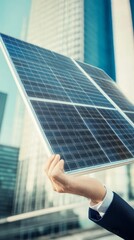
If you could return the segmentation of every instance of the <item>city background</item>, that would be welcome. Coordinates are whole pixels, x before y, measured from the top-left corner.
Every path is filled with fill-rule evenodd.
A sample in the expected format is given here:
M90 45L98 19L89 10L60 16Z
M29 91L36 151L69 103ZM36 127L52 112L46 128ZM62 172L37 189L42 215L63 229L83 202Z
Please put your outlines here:
M22 100L13 78L1 51L0 52L0 63L1 67L0 76L0 240L11 239L51 239L55 238L60 239L76 239L80 240L87 239L118 239L88 220L88 202L86 199L67 194L61 195L53 191L44 173L44 166L46 159L46 153L37 131L31 118ZM130 101L134 103L134 4L134 0L25 0L0 0L0 32L29 42L74 58L101 68L109 74L113 80L117 82L124 93L128 97ZM134 200L134 164L129 165L99 172L92 175L98 178L109 188L117 192L125 199L133 204Z

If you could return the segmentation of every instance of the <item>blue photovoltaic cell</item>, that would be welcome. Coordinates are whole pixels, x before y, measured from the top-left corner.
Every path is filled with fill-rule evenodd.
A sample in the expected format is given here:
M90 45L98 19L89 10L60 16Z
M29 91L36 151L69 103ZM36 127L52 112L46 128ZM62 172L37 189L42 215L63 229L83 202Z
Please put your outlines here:
M114 81L109 77L111 76L109 76L102 70L91 65L77 61L77 63L81 66L79 67L84 68L82 69L92 77L97 77L103 80L107 80Z
M100 109L99 111L105 118L109 124L110 126L115 132L119 137L123 143L124 143L127 148L128 149L130 150L134 157L134 129L124 117L117 111L111 111L103 109Z
M132 158L133 156L127 149L124 145L120 140L119 138L112 129L107 122L100 114L97 109L93 108L85 107L78 106L77 108L79 112L83 118L86 124L94 136L97 140L99 144L102 148L110 160L111 161L117 161L122 160L128 158ZM110 109L109 112L111 113Z
M2 37L10 55L19 75L22 82L29 97L33 97L57 100L62 101L84 104L100 106L114 108L111 104L95 86L90 81L79 69L73 62L70 58L61 55L50 51L25 42L2 35Z
M97 165L109 163L108 159L99 145L86 126L74 107L75 106L68 105L49 103L40 102L36 101L31 101L33 107L37 115L40 122L42 128L52 148L55 153L59 153L65 160L65 171L76 170L88 167L92 167Z
M130 119L134 124L134 112L132 113L133 112L129 113L131 112L125 112L125 113Z

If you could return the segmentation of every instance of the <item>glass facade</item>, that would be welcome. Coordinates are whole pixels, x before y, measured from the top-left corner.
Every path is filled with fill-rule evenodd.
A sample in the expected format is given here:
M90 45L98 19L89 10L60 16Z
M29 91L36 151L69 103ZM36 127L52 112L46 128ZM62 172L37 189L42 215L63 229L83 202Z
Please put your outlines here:
M84 0L84 60L85 62L103 69L105 71L114 79L115 79L115 66L114 57L113 38L112 24L111 7L111 1L109 0L108 1L102 0L93 0L95 1L89 0Z
M15 191L16 183L17 166L18 160L19 149L17 148L4 145L0 145L0 218L2 218L12 215L13 209L13 204Z
M1 104L0 111L0 130L1 130L3 118L4 116L5 106L6 104L7 94L0 92L0 106Z
M76 59L83 59L83 0L69 0L63 1L59 0L53 1L55 0L44 0L46 1L38 0L32 0L31 9L27 38L28 41L37 45L41 46L68 56L71 56Z

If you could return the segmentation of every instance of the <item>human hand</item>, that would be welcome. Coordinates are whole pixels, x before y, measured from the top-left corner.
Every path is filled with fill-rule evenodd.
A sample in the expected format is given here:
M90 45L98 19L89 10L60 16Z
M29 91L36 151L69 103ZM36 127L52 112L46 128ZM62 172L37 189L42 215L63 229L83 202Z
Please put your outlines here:
M45 166L45 171L47 175L50 180L54 191L56 191L62 193L67 193L69 192L70 184L70 176L64 173L64 161L62 158L60 161L60 155L58 154L56 155L52 155L48 160Z
M50 180L53 187L53 190L58 192L61 193L70 193L86 197L87 198L91 199L91 205L97 204L98 202L102 201L106 193L106 189L104 187L102 183L101 183L96 179L92 178L88 176L75 176L69 175L64 172L64 161L62 158L60 161L60 155L58 154L54 155L52 155L47 162L45 166L45 171L47 175Z

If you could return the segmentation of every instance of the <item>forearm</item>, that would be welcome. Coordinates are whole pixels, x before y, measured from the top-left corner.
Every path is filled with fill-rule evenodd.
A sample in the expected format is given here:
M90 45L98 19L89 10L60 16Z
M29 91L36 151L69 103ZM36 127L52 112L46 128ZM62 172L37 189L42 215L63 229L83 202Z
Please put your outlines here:
M102 201L105 196L106 192L106 190L102 183L95 179L88 176L72 176L64 173L64 160L60 160L60 155L56 154L58 155L52 155L45 166L45 170L52 184L54 190L58 192L65 193L70 193L78 195L83 196L91 200L91 203L89 204L93 204L93 205L101 201Z
M91 200L90 204L93 205L101 201L102 201L105 196L106 192L106 190L102 183L96 179L92 178L88 176L79 176L71 179L70 177L70 187L71 193L83 196Z

